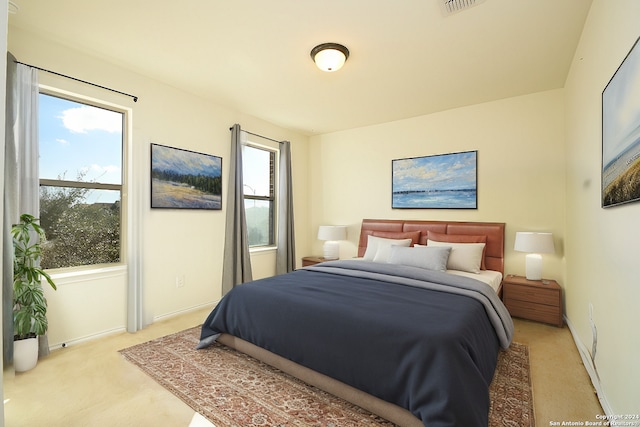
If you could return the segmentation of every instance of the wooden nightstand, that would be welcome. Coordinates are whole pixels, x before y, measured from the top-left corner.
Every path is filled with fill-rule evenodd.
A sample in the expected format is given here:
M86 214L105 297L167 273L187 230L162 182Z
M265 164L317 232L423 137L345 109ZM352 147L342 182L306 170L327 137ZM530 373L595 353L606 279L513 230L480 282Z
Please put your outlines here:
M521 276L507 275L503 281L503 302L512 316L552 324L559 327L563 327L562 290L556 281L552 280L531 281Z
M336 259L330 259L319 256L308 256L302 258L302 265L303 267L310 266L327 261L331 261Z

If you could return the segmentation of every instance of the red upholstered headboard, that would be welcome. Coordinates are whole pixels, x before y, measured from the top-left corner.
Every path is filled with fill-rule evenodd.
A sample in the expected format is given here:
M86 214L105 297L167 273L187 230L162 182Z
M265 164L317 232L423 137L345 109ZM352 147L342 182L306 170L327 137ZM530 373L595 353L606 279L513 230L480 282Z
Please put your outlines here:
M427 231L455 235L486 236L485 260L486 269L498 271L504 274L504 233L505 223L483 222L422 221L418 220L388 220L364 219L362 223L357 256L362 257L366 250L368 238L374 232L392 232L397 233L420 232L420 243L426 244Z

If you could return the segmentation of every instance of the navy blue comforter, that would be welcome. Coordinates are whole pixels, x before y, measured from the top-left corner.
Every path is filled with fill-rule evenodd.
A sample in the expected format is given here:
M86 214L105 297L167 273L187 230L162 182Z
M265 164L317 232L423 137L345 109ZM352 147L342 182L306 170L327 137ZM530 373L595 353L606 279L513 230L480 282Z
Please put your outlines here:
M222 333L228 333L392 403L408 409L427 426L486 426L488 422L489 386L495 370L499 348L508 346L513 332L513 325L507 311L489 286L475 280L421 269L360 261L337 261L237 286L225 296L208 317L202 328L200 348L207 346Z

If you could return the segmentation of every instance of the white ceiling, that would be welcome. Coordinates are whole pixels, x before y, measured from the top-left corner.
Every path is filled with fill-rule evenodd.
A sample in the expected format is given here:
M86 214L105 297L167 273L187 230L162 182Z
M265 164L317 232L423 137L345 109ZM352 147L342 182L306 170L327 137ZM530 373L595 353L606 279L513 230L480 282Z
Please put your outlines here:
M12 0L19 8L18 14L9 14L9 24L32 32L213 101L219 104L305 134L318 134L396 120L508 97L563 87L590 6L592 0L489 0L445 18L437 0L53 0ZM325 73L316 68L308 54L314 46L325 42L337 42L347 46L352 54L339 72Z

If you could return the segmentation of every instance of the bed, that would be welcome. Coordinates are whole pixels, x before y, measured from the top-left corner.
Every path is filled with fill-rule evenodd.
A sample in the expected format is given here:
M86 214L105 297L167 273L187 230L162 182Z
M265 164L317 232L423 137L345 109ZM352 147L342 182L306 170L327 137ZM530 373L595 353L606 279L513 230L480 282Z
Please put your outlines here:
M486 426L488 421L489 389L500 349L510 346L514 324L498 296L499 288L469 276L492 270L501 277L504 264L504 224L431 221L363 220L361 228L357 259L326 262L289 273L237 286L215 307L203 325L199 347L204 348L216 340L253 356L309 383L354 403L401 426ZM457 267L474 270L455 274Z

